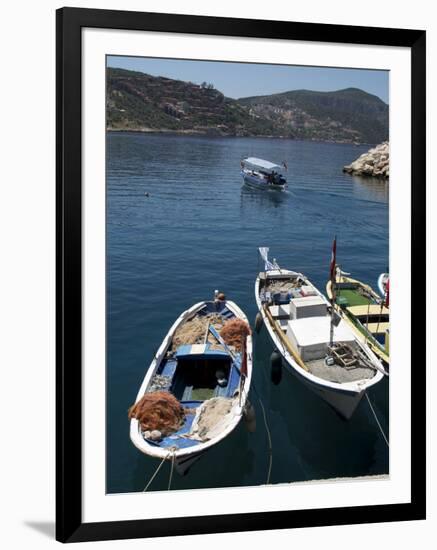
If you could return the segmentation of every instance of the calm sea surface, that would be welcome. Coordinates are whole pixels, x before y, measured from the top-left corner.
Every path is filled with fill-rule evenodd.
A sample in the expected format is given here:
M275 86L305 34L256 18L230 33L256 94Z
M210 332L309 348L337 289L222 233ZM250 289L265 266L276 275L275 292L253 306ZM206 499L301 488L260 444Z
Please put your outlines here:
M244 310L253 325L257 310L254 295L254 282L259 266L257 247L270 246L270 253L282 266L305 273L320 289L325 292L333 235L337 234L337 259L345 271L375 287L378 275L388 268L388 187L384 182L354 178L341 172L343 167L369 148L365 146L250 138L208 138L111 132L107 137L107 439L107 489L109 493L142 491L159 463L138 451L129 440L128 407L132 404L154 354L177 315L196 302L211 298L215 288L223 291ZM352 419L345 423L333 410L284 369L281 383L275 387L270 380L270 358L273 348L264 327L254 338L254 384L265 407L273 445L272 483L388 473L390 455L365 398ZM211 450L184 477L174 474L171 489L184 489L265 484L268 466L268 443L259 401L252 391L257 421L256 433L248 434L243 421L226 440ZM289 190L285 193L258 191L244 187L239 173L241 158L250 155L288 164ZM388 434L388 381L384 380L370 391L370 398L384 429ZM165 463L149 490L167 489L170 465Z

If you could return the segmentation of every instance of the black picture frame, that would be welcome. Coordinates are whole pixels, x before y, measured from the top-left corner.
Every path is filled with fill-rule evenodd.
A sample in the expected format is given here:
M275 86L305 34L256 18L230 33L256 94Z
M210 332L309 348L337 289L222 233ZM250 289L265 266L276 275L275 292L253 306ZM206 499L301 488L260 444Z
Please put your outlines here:
M81 32L84 27L279 39L404 47L411 48L412 161L411 170L412 192L412 251L411 281L425 278L425 67L426 33L421 30L414 30L256 20L72 8L61 8L56 13L57 113L57 283L56 343L57 347L56 420L56 539L62 542L71 542L290 528L299 527L386 522L425 519L426 510L425 397L425 346L421 336L421 345L414 348L414 374L411 378L411 503L340 508L285 511L209 516L82 523L82 451L81 414L82 294L81 275L82 271L81 154L81 77L82 59ZM420 300L412 301L412 319L425 319L425 300L422 293ZM413 322L411 339L419 338L419 325Z

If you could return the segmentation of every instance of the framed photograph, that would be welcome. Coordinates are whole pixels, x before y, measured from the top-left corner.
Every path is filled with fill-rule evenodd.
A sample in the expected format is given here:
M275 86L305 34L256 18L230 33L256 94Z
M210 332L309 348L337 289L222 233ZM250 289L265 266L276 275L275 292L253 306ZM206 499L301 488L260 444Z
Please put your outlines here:
M57 540L67 542L425 519L425 507L425 299L425 31L65 8L57 14ZM412 281L420 282L420 298L412 300Z

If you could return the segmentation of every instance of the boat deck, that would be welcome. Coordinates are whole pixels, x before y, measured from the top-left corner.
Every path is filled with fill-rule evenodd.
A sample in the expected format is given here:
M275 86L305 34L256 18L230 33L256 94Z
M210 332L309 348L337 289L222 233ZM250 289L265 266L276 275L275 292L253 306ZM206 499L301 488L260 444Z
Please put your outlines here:
M150 444L164 448L168 448L177 447L178 449L192 447L198 445L203 442L185 436L191 432L192 425L196 414L197 408L203 403L200 401L188 401L186 402L181 402L182 406L187 410L193 411L192 413L188 412L185 416L185 421L182 427L178 431L171 434L158 441L147 440Z
M311 374L323 380L336 383L347 383L370 379L375 376L376 370L357 357L354 365L346 366L337 361L332 365L327 365L324 358L328 353L328 343L323 338L324 334L328 339L330 316L313 316L296 320L291 319L290 305L286 303L277 305L269 306L268 311L277 328L277 332L280 332L303 361ZM298 290L300 281L288 279L268 282L267 287L268 291L281 292L287 291L292 292ZM337 344L346 340L349 346L353 345L351 338L352 334L349 329L344 332L346 327L343 321L334 330ZM341 289L341 293L348 297L348 301L360 305L368 304L366 297L354 289ZM325 344L326 351L320 350L322 357L305 359L303 355L306 347L313 356L315 346L319 346ZM292 329L295 341L291 340L287 334L288 328ZM312 300L311 296L303 300ZM307 331L309 325L312 331ZM314 330L317 324L318 330Z
M345 368L336 364L330 366L326 365L324 358L319 359L306 362L306 364L310 371L313 375L328 381L338 383L343 383L354 382L360 380L373 378L377 372L374 369L363 366Z
M354 306L361 306L371 304L376 302L368 297L361 294L358 290L352 289L338 289L336 292L336 303L343 306L344 305L351 307Z

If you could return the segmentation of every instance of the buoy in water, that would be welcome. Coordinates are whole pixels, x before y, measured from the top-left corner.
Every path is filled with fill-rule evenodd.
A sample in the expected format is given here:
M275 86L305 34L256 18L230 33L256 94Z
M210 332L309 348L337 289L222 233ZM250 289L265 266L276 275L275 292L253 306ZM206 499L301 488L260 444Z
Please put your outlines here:
M243 410L243 416L245 423L248 432L253 433L256 431L256 417L255 410L252 404L247 399L245 406Z
M261 329L263 322L262 316L260 312L258 312L255 319L255 329L257 333L259 333Z
M271 362L271 380L274 385L278 385L281 381L282 377L282 358L280 354L276 349L272 353L270 358Z

